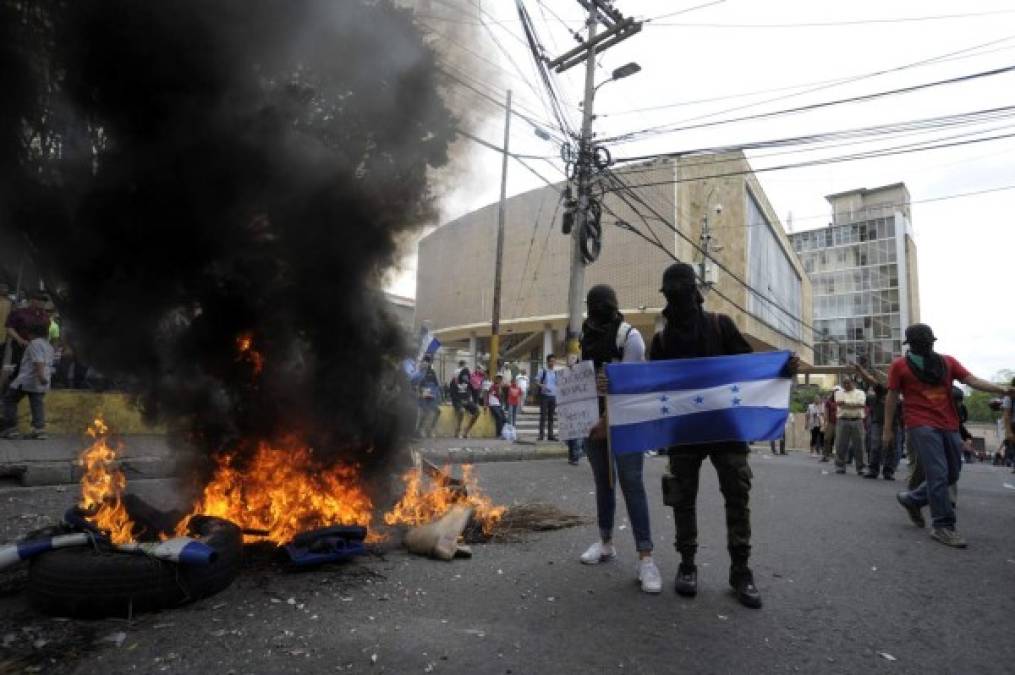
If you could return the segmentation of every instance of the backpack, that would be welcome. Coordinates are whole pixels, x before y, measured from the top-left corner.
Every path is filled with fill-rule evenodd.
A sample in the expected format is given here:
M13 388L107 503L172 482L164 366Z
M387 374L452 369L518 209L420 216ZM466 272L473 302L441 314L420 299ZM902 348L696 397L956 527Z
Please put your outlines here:
M469 381L470 385L473 390L477 391L481 390L484 377L476 371L472 373L469 377Z
M624 353L630 334L633 330L633 326L626 322L621 322L618 328L616 339L616 347L619 354L619 360L623 362Z

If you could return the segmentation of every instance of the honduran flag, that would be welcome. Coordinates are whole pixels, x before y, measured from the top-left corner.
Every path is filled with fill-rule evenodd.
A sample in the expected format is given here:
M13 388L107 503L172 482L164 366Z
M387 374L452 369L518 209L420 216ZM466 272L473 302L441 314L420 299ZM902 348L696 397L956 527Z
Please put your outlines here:
M788 416L791 379L782 375L792 354L783 351L729 356L607 365L608 391L607 401L610 447L617 454L664 448L668 446L726 441L757 441L778 439L783 435Z
M419 347L417 356L417 360L421 360L424 356L436 354L442 343L436 338L431 330L425 326L420 328Z

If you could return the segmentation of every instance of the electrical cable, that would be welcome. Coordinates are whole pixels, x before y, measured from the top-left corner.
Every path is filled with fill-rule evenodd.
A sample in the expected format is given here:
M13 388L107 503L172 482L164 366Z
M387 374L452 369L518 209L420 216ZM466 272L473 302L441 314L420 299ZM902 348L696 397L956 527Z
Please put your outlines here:
M910 17L898 17L878 19L864 19L818 22L740 24L730 23L688 23L651 21L655 26L673 26L697 28L734 28L738 29L751 28L804 28L850 26L876 24L887 24L975 18L1015 13L1015 10L992 10L994 11Z
M719 4L723 4L726 0L712 0L707 2L680 10L652 17L642 19L642 22L647 25L660 20L684 14ZM664 23L659 25L668 25Z
M698 157L762 149L825 144L850 139L850 143L769 153L755 156L757 158L797 152L809 152L847 145L860 145L873 143L875 138L885 136L895 138L928 133L950 128L980 125L990 122L1005 120L1015 117L1015 106L984 109L955 114L819 133L758 141L745 142L721 146L706 147L636 156L617 158L614 164L622 164L655 160L665 157L671 158ZM735 160L721 159L714 162L700 162L697 164L722 163Z
M973 54L968 53L990 46L1013 40L1015 36L1010 35L999 39L986 42L890 68L847 77L804 85L791 88L809 87L804 90L760 100L675 121L669 124L679 125L751 108L845 85L910 69L939 64L954 60L966 59L983 55L985 53Z
M833 106L867 101L894 95L906 94L934 87L950 85L1009 73L1015 70L1015 65L1002 67L935 81L860 95L756 114L677 127L668 128L668 125L659 125L609 138L602 141L617 143L634 141L646 134L670 133L760 119L765 119L815 110Z
M863 153L784 164L780 165L728 172L692 178L634 184L628 187L647 187L673 184L759 173L831 164L913 153L952 147L957 147L1015 137L1015 133L1008 133L981 138L977 138L932 145L925 145L921 147L899 146L903 149L891 148Z

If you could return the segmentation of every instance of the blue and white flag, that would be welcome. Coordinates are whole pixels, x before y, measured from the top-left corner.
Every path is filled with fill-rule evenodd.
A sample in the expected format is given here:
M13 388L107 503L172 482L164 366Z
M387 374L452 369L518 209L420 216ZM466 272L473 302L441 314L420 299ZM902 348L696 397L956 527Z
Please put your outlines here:
M420 330L419 347L418 349L417 360L421 360L425 356L435 354L441 345L440 341L436 338L431 330L423 325Z
M607 365L608 389L607 403L610 445L613 452L619 454L663 448L668 446L729 441L757 441L779 439L783 434L789 411L789 397L792 379L781 376L791 356L790 352L782 351L729 356Z

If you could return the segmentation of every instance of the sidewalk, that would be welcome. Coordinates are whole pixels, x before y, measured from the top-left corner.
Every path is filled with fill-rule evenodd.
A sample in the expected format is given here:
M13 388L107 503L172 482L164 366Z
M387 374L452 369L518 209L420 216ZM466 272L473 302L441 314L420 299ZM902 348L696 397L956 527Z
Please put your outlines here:
M82 468L76 463L80 453L88 444L87 438L68 436L52 436L47 440L0 440L0 482L28 487L33 486L75 484L81 480ZM408 442L407 447L421 451L424 457L436 464L462 464L466 463L566 458L567 450L563 443L521 441L514 443L498 439L416 439ZM172 477L189 459L185 450L170 449L165 436L151 435L133 435L117 438L122 442L117 463L127 476L128 481Z

